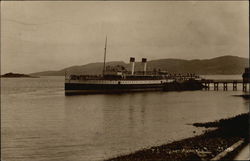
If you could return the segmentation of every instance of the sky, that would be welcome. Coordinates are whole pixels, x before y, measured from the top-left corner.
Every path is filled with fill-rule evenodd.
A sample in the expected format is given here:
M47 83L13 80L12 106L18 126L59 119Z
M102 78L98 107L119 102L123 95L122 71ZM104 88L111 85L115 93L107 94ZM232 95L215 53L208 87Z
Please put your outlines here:
M92 2L88 1L51 1L53 2L45 1L1 1L1 73L11 72L28 73L51 70L58 70L75 65L82 65L90 63L103 61L104 48L106 34L108 39L107 46L107 61L121 61L128 62L130 57L134 57L139 62L143 56L149 60L167 58L194 59L207 59L220 56L228 55L232 55L249 58L249 40L248 1L181 1L139 1L135 2L131 1L96 1Z

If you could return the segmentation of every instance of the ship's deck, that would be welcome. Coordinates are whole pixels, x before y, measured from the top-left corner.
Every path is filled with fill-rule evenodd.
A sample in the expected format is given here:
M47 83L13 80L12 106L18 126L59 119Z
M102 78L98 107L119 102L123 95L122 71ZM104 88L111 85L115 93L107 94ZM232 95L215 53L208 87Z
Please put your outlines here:
M194 76L184 76L176 75L178 76L164 75L103 75L105 76L99 75L70 75L70 76L66 78L69 80L122 80L126 81L133 80L163 80L169 79L180 80L197 79L200 77Z

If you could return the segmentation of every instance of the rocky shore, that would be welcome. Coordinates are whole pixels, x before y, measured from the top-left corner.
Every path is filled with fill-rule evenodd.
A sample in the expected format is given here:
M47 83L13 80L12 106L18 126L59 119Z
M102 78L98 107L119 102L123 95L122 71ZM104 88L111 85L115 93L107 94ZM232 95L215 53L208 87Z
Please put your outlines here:
M196 136L167 144L159 146L152 147L149 149L143 149L127 155L121 156L106 160L107 161L159 161L176 160L174 161L183 160L210 160L240 140L244 139L244 144L249 143L249 113L245 113L231 118L226 119L222 119L218 121L205 123L194 123L193 126L200 127L204 127L209 128L202 135ZM227 154L225 157L221 158L221 160L232 160L237 153L243 145L240 146L232 152Z
M240 97L241 97L248 100L250 99L250 94L248 93L249 94L237 95L235 96Z

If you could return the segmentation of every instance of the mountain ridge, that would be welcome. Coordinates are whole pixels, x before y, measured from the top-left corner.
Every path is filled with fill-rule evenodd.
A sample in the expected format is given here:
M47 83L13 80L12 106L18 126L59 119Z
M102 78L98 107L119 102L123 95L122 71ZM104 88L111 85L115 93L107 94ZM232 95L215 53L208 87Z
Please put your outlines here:
M172 58L161 59L151 60L147 62L147 71L151 71L155 69L159 69L168 71L170 73L194 73L203 75L212 74L241 74L244 72L244 68L249 67L249 59L241 57L229 55L224 55L226 56L222 56L209 59L193 59L189 60ZM83 65L77 65L64 68L60 70L43 71L41 72L30 73L30 75L41 76L62 76L66 73L75 74L102 74L103 62L96 62L94 63L90 63ZM106 65L120 65L124 66L128 70L130 70L130 64L122 61L113 61L111 62L107 62ZM135 71L143 70L143 65L139 62L135 62Z

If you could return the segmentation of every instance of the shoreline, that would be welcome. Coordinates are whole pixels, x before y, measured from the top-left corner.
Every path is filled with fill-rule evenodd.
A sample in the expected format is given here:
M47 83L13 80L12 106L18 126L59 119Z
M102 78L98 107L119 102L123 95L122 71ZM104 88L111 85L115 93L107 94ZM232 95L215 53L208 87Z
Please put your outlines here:
M130 154L118 156L104 161L147 161L152 160L156 161L171 160L210 160L237 142L243 139L246 141L243 144L230 153L221 159L224 160L232 160L236 156L238 151L246 144L249 143L248 130L248 123L249 113L245 113L236 116L232 118L222 119L218 121L203 123L195 123L192 125L198 128L200 127L211 128L217 128L215 129L210 129L206 130L203 134L173 142L168 144L164 144L159 146L155 146L147 149L142 149Z

